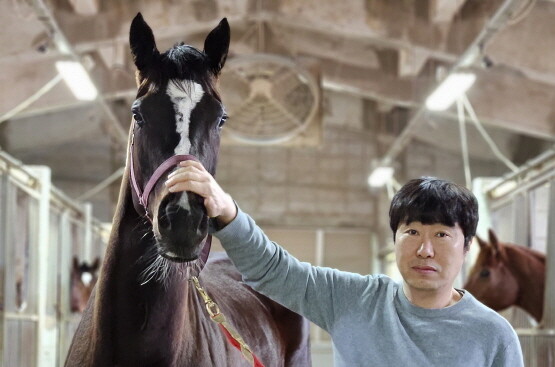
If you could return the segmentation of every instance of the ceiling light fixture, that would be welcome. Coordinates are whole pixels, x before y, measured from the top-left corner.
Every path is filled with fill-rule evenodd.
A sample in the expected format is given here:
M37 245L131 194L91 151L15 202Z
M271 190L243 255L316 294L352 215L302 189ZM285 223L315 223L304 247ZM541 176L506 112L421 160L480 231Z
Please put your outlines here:
M436 111L441 111L445 110L451 106L455 100L461 96L472 86L476 79L476 75L472 73L461 73L457 72L451 74L442 81L442 82L426 100L426 106L429 110Z
M70 89L77 99L90 101L96 99L98 92L92 81L88 73L80 62L73 61L56 61L56 68Z
M394 171L393 167L385 166L377 167L373 170L368 178L368 184L372 187L381 187L383 186L392 179Z

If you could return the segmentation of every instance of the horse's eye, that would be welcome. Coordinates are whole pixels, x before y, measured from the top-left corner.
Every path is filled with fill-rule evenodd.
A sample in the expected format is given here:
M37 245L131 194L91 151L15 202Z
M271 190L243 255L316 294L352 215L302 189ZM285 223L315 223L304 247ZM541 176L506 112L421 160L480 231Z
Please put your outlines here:
M219 123L218 124L218 128L221 129L223 128L223 126L227 120L228 116L227 115L223 115L220 119Z
M490 273L489 269L482 269L480 273L480 277L484 278L489 277Z
M144 125L144 121L140 113L133 111L133 118L135 122L136 122L139 127L142 127Z

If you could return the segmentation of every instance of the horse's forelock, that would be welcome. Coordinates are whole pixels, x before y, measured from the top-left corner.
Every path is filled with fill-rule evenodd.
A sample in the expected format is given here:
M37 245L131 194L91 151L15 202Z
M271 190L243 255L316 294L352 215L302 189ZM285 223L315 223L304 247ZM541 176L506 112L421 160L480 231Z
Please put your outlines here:
M202 85L205 91L220 101L221 100L215 86L216 82L216 78L210 70L207 56L202 52L191 46L179 43L161 55L153 67L148 68L147 70L137 71L136 77L138 88L137 98L156 92L164 88L168 83L178 81L186 80L196 82ZM176 86L184 85L181 83L175 83Z
M219 94L217 91L216 84L217 77L211 72L209 61L205 53L191 46L179 43L162 55L164 66L163 70L166 74L166 81L175 80L188 80L199 83L208 94L221 101Z
M136 98L140 98L148 94L152 94L157 92L160 88L161 84L161 78L159 74L153 71L145 76L141 76L137 71L137 81L138 89Z

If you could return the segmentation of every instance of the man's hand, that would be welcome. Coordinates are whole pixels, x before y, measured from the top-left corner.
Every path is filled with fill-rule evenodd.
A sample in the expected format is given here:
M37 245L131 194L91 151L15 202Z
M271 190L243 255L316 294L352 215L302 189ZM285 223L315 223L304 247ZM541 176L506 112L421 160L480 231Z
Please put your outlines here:
M210 173L206 171L202 164L196 161L190 160L179 162L179 168L169 174L168 179L165 183L169 191L174 193L184 191L189 191L197 194L203 197L205 206L209 217L216 218L219 225L223 227L228 224L235 218L237 211L234 201L229 194L225 193Z

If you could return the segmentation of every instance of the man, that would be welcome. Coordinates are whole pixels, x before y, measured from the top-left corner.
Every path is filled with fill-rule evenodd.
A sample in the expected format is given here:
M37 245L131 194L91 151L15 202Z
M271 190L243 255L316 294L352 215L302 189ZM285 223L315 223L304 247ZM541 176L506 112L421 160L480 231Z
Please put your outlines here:
M278 245L270 241L250 217L237 208L232 198L224 192L214 179L198 162L186 161L170 175L166 184L170 192L190 191L202 196L209 216L215 218L218 229L214 234L218 238L247 283L253 288L307 318L330 333L334 344L335 366L344 366L523 366L522 354L518 338L510 324L495 312L480 303L469 293L453 287L453 283L461 268L475 232L478 219L478 207L476 199L470 191L453 183L429 177L409 181L393 198L390 209L390 225L393 232L397 265L403 278L403 284L398 284L385 275L363 275L310 265L297 260Z

